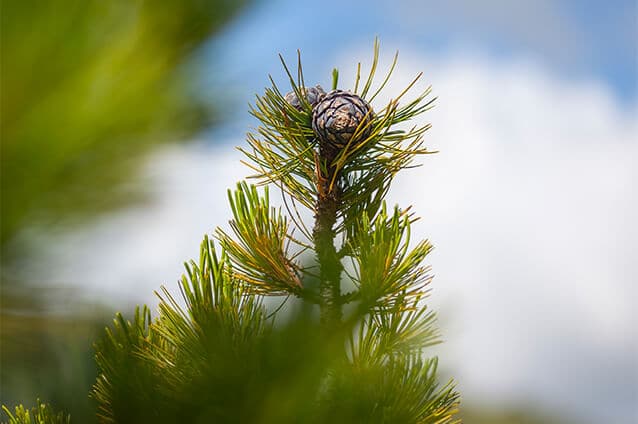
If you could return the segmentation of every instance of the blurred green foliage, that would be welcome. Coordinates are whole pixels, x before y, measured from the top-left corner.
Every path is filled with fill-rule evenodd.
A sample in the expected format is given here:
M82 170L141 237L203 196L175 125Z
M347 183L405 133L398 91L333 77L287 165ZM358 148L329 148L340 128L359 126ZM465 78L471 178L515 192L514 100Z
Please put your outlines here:
M71 412L75 422L93 422L96 414L86 395L96 376L91 344L106 321L98 308L80 312L75 295L62 288L42 287L31 281L22 281L20 269L29 266L31 244L22 242L24 230L34 226L44 228L77 222L128 203L140 194L131 189L131 181L145 154L160 143L180 140L209 125L215 115L211 99L219 100L223 93L210 93L211 97L196 96L197 73L193 64L202 45L246 5L248 1L206 0L58 0L54 1L2 0L0 19L0 189L1 302L0 307L0 399L3 403L30 402L38 396L58 409ZM57 303L57 311L52 312L48 305Z
M92 344L109 320L110 312L94 305L86 305L81 312L76 304L66 313L59 307L57 311L44 304L43 299L67 306L73 303L74 292L58 288L20 286L13 288L8 294L1 297L0 320L0 403L7 405L23 404L30 407L37 396L44 402L51 404L55 409L71 413L74 422L90 423L95 421L95 406L88 401L87 393L94 382L97 372L93 356Z
M59 0L55 1L3 0L0 26L2 65L0 75L1 93L1 224L0 238L4 262L14 257L6 244L23 228L34 222L47 225L66 222L110 209L131 200L125 184L139 164L140 157L157 143L182 138L208 124L211 118L210 103L194 96L193 68L188 61L201 45L244 5L245 1L203 0L160 1L128 0Z
M41 403L39 399L35 404L37 405L30 409L25 408L22 404L15 407L13 414L7 407L3 406L3 410L9 417L9 424L70 424L70 416L61 412L55 412L49 405Z

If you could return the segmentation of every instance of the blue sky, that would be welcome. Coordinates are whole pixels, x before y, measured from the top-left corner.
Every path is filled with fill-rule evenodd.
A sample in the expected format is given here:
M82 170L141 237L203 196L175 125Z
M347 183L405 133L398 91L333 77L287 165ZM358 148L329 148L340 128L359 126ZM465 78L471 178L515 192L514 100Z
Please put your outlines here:
M339 1L303 2L291 0L278 0L258 3L231 25L222 37L210 45L209 54L221 55L237 84L258 88L266 67L272 74L278 74L277 53L281 52L287 57L294 57L295 49L301 49L307 69L322 69L321 58L331 59L336 52L353 45L371 43L376 34L384 44L413 48L432 54L438 55L457 50L467 50L498 60L520 57L529 58L550 69L558 76L567 79L595 78L611 86L617 97L627 104L635 104L637 97L637 2L630 0L601 1L509 0L453 0L444 2L411 0L395 1Z

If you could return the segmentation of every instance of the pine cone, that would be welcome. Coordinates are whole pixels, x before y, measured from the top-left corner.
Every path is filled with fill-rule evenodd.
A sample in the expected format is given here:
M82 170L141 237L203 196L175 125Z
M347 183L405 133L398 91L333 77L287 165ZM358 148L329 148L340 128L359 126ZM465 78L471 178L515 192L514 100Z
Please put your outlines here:
M373 112L369 104L358 95L340 90L333 90L321 98L313 109L312 128L319 138L320 142L335 148L343 149L350 141L359 127L358 139L362 140L368 137L371 131L371 122L373 118Z
M326 93L319 84L314 87L304 88L306 101L313 107L315 106ZM284 99L291 105L298 110L301 111L303 108L302 104L295 92L291 91L284 96Z

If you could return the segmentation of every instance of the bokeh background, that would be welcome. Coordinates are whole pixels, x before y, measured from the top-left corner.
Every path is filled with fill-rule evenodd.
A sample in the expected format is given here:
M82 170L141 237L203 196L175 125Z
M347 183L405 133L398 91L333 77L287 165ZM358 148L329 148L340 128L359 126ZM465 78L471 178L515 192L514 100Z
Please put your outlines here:
M396 49L400 52L398 69L385 97L372 105L378 108L423 70L422 86L433 84L438 106L423 117L433 124L426 144L441 153L424 158L422 167L405 172L396 182L388 201L413 206L420 219L413 236L431 239L437 249L428 257L436 275L430 302L439 312L445 343L437 349L445 375L455 376L463 397L464 415L468 423L630 423L638 421L638 368L636 239L638 235L638 87L638 7L635 1L502 0L302 2L290 0L239 2L200 0L150 2L61 0L42 2L2 1L1 124L2 264L0 401L33 403L36 396L72 413L75 422L92 422L92 406L86 395L95 375L90 344L116 311L128 312L137 303L157 304L153 292L162 284L172 287L182 271L181 262L196 255L201 237L229 219L226 190L250 174L236 149L255 122L246 105L269 84L267 75L284 84L278 52L293 64L300 48L307 83L329 86L332 67L341 69L341 86L347 88L354 77L357 61L369 66L375 36L381 40L381 71L386 70Z

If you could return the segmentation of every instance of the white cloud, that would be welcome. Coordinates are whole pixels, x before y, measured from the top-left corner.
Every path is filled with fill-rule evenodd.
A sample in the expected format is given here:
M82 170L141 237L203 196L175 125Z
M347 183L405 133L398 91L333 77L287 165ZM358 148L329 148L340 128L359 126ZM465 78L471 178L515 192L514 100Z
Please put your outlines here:
M424 167L403 173L389 197L401 205L412 204L423 219L417 223L414 233L431 238L437 248L430 259L435 273L433 302L444 314L442 321L449 342L442 349L443 361L458 378L467 400L481 402L503 400L545 404L597 422L626 418L635 408L638 347L634 304L638 274L632 263L638 227L633 217L638 215L638 198L635 191L638 128L632 111L622 110L606 88L594 82L561 82L533 64L525 61L497 65L463 54L447 59L424 58L415 52L401 52L408 62L400 62L395 82L404 87L421 69L439 97L436 108L424 117L435 125L427 137L429 147L441 153L423 158Z
M535 402L592 418L594 423L625 418L631 413L636 395L635 356L638 352L633 304L638 276L633 261L633 244L638 234L636 189L637 125L632 111L624 110L605 87L595 82L558 80L529 61L496 64L463 54L446 58L424 58L420 53L403 51L393 86L394 94L422 69L440 99L426 118L435 125L427 137L429 146L442 152L423 159L424 166L400 176L389 201L414 205L414 210L424 218L415 225L414 238L429 237L437 247L430 259L435 272L433 304L443 312L442 325L447 341L443 348L443 365L456 375L467 400L481 402L516 401ZM230 146L211 148L186 146L162 151L148 167L160 196L152 207L128 211L56 242L56 249L49 254L48 278L54 281L72 281L85 286L95 297L106 294L117 301L130 297L152 302L151 292L161 283L173 283L181 272L181 260L195 256L202 235L230 218L224 190L249 173ZM351 61L343 59L341 69L353 69Z
M227 203L227 191L247 175L246 168L240 165L241 154L230 145L210 147L197 143L186 146L171 146L159 151L150 160L141 179L151 186L148 191L155 194L150 203L121 212L74 232L39 244L56 246L46 253L47 258L42 262L42 278L52 283L80 285L84 288L84 296L92 300L108 301L120 307L132 302L158 303L152 292L164 284L172 288L183 271L183 261L198 257L199 244L205 234L211 234L216 226L225 224L230 217L230 209Z

